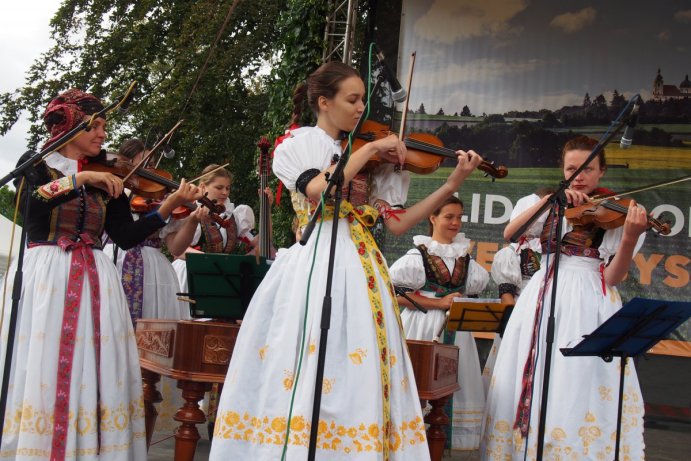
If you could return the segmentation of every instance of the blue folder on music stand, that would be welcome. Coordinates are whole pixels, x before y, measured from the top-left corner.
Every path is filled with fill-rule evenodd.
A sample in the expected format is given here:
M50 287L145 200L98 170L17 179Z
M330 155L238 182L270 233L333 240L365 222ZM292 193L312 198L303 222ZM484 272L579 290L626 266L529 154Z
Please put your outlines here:
M619 461L619 449L624 382L626 359L644 353L654 346L657 342L666 337L688 319L691 315L691 302L685 302L644 299L636 297L629 302L591 333L584 336L583 340L572 348L560 348L563 356L597 356L610 363L613 357L621 357L619 397L615 453L615 461Z

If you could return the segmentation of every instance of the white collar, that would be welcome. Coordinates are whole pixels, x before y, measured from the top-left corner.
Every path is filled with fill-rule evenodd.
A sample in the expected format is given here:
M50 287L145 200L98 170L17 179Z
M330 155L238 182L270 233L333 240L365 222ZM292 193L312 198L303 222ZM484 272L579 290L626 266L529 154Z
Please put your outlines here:
M65 176L69 176L78 172L78 164L77 160L71 159L64 156L58 152L54 152L45 158L45 162L49 167L59 171Z
M432 239L430 236L420 235L414 237L413 239L415 246L425 245L429 254L441 257L454 257L452 258L464 257L468 252L471 244L471 240L467 239L464 233L458 233L455 237L452 242L448 244L444 244Z

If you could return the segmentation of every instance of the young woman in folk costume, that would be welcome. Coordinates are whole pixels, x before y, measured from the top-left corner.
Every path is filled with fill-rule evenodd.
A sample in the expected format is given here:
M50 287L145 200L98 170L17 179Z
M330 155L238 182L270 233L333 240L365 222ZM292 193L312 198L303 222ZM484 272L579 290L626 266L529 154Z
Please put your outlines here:
M111 259L115 258L116 264L127 300L134 328L138 319L171 319L178 320L191 318L188 305L178 300L177 293L181 291L176 273L171 263L161 250L163 241L169 234L177 231L184 222L179 219L170 219L164 227L155 231L139 244L127 250L120 249L113 243L105 246L104 251ZM162 400L157 407L158 414L151 442L155 443L160 439L172 436L179 425L172 417L185 402L175 380L162 376L158 387L162 396ZM123 142L116 154L122 159L137 164L147 153L146 146L142 140L134 138ZM130 197L130 209L134 218L138 220L149 212L150 205L139 203L138 199Z
M133 323L139 318L156 319L190 319L188 306L177 299L177 294L180 290L178 279L171 263L161 250L163 239L180 228L184 221L177 219L170 219L164 227L151 234L141 243L127 250L114 250L115 245L109 245L103 250L108 255L117 254L116 263L127 299ZM146 153L146 147L140 139L130 139L122 144L117 153L120 157L137 164ZM131 205L130 209L134 218L138 220L150 211L138 209L138 205ZM145 204L142 208L148 208Z
M29 247L25 254L21 298L19 304L9 389L0 457L21 460L45 459L62 460L146 460L146 451L141 376L133 329L125 297L115 266L101 250L100 237L104 230L121 248L131 248L162 227L174 207L199 197L196 187L183 181L179 190L167 198L157 211L133 222L121 179L107 172L81 171L81 165L99 156L106 134L106 119L96 118L90 127L36 166L33 184L24 184L19 195L20 203L30 199L30 214L25 220ZM103 108L101 102L92 95L72 88L53 99L43 115L51 137L49 144ZM5 309L2 335L2 358L6 350L10 309ZM11 306L8 293L5 305Z
M431 236L418 235L413 238L415 246L393 264L390 269L391 279L394 285L414 290L407 295L428 312L419 311L406 297L398 296L398 303L406 307L401 314L404 332L407 339L431 341L437 339L443 333L448 311L455 297L476 297L485 287L490 277L485 269L470 257L471 243L460 230L462 225L463 203L458 197L451 196L429 216ZM461 389L454 394L450 444L453 449L473 450L478 448L485 396L482 384L478 354L475 342L470 331L447 334L446 342L458 345L461 351L458 377Z
M318 424L317 460L423 460L429 457L418 395L386 263L368 230L381 212L390 231L400 234L427 216L452 194L481 161L476 153L459 152L458 165L440 188L409 209L392 211L392 206L405 203L409 179L407 173L394 173L394 164L404 161L406 147L393 135L369 143L352 153L345 170L344 197L335 248L335 265L333 274L331 327L327 345L319 421L311 421L320 334L321 307L325 291L333 215L328 202L323 215L326 222L313 234L305 246L296 243L275 261L253 298L243 321L222 393L210 460L255 460L306 459L311 425ZM325 173L333 172L335 158L341 155L341 133L353 130L364 110L365 86L356 70L340 62L322 64L295 93L305 96L318 121L315 126L296 129L275 151L273 170L290 191L314 207L326 187ZM359 173L375 153L389 162L369 174ZM303 207L297 210L303 225L309 220Z
M633 257L641 245L647 224L646 212L632 201L624 225L612 230L599 229L594 223L575 228L565 222L555 306L555 335L547 408L544 447L544 459L608 459L613 456L616 429L619 368L615 363L607 363L597 357L563 357L559 349L591 332L622 306L621 298L615 286L626 277ZM507 325L490 384L483 427L481 454L483 460L512 460L535 459L544 364L544 347L552 287L551 272L554 253L556 221L554 213L545 212L526 233L526 238L539 237L542 244L542 265L522 291ZM643 402L633 362L628 362L626 375L621 440L621 449L628 459L643 460ZM597 186L607 169L603 150L575 179L566 193L567 201L576 207L586 201L590 195L607 192ZM581 135L567 142L562 151L564 177L569 177L589 156L598 141ZM532 203L522 202L523 208L504 230L507 241L549 198L533 196Z
M185 257L186 253L219 253L243 255L248 253L256 246L257 238L251 232L255 226L255 217L251 208L246 205L235 206L229 199L232 182L232 174L224 168L218 169L219 165L211 164L202 170L202 175L211 171L216 170L200 180L200 189L208 198L225 207L225 212L219 215L226 220L227 226L222 226L210 218L208 208L199 206L174 232L168 234L165 240L170 251L176 258L173 264L182 291L186 292L188 288L187 271Z
M177 257L172 263L182 292L188 292L188 284L186 260L186 253L216 253L244 255L252 251L258 243L258 236L254 236L251 231L255 228L255 217L252 209L246 205L235 206L229 199L233 177L229 171L212 163L202 170L202 175L209 173L200 180L200 189L208 198L225 207L225 211L218 216L225 220L226 225L221 225L210 218L208 208L200 206L178 226L164 238L169 251ZM212 435L218 398L218 385L214 384L205 404L210 439Z
M521 291L527 284L534 273L540 269L541 246L539 238L523 238L517 243L512 243L499 250L494 256L490 272L492 279L498 287L498 293L502 303L514 305ZM482 380L486 395L501 341L500 335L496 333L482 373ZM535 192L518 200L512 212L510 220L514 218L526 208L526 204L533 204L537 200L549 193L549 188L542 188Z

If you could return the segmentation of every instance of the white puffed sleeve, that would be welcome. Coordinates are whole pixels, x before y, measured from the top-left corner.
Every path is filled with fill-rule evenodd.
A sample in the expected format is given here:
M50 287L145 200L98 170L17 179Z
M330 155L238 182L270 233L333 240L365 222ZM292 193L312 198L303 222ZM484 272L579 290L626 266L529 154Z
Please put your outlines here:
M242 204L234 208L233 213L236 222L238 235L240 237L251 239L253 236L251 232L255 227L255 217L253 211L249 206Z
M464 295L476 295L484 290L489 280L489 275L485 268L474 260L472 258L469 263L468 273L466 282Z
M420 252L416 249L410 249L408 253L400 258L389 267L389 272L393 285L417 290L423 287L426 281L424 265Z
M510 220L513 220L539 201L540 197L536 194L532 194L518 200L511 214ZM529 238L539 237L549 214L549 209L538 218L538 219L534 221L530 228L529 227L524 235Z
M605 263L609 262L611 258L615 256L623 236L623 226L606 231L603 237L603 241L598 249L601 258ZM644 231L639 237L634 249L633 256L635 256L643 245L646 234Z
M370 200L371 206L378 200L382 200L392 206L404 206L407 199L408 191L410 183L410 175L408 171L394 171L395 165L390 163L385 163L380 166L373 172L372 177Z
M333 155L341 153L339 145L322 130L317 127L304 127L291 131L292 136L287 138L276 148L272 165L273 171L291 192L296 190L296 182L300 175L306 171L312 169L325 170L330 164Z
M492 278L497 285L504 284L512 284L519 288L522 286L522 274L520 266L520 256L513 245L509 245L495 253L491 268L491 274Z

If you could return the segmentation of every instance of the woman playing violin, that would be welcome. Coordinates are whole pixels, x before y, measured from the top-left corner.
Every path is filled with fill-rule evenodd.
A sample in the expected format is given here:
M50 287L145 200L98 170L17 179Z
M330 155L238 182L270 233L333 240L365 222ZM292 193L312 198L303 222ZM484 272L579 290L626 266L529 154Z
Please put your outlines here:
M202 175L211 171L216 170L200 180L200 191L217 204L222 205L225 210L220 214L221 220L213 220L209 217L210 212L207 207L197 207L188 218L184 219L178 229L166 236L166 243L171 253L177 258L173 263L182 292L188 291L187 273L185 259L185 253L207 253L246 254L254 248L256 241L252 231L255 227L255 218L253 210L247 205L234 205L229 199L232 182L232 174L224 168L218 169L219 165L211 164L202 170Z
M210 460L243 459L306 459L310 426L318 424L319 434L316 446L316 460L429 460L429 455L418 395L386 263L369 232L380 212L388 229L399 235L427 216L456 190L481 161L477 153L459 155L456 167L441 188L407 210L391 207L405 204L409 180L407 172L393 173L394 163L403 163L407 147L393 135L369 143L353 152L345 169L344 201L340 218L333 218L333 208L327 203L323 216L326 221L303 246L297 242L274 262L248 307L223 389L210 456ZM296 90L294 115L299 115L304 97L317 118L316 126L298 128L276 148L272 169L290 191L303 227L327 186L325 175L334 171L334 159L341 154L341 134L353 130L364 111L365 86L356 69L336 61L323 64ZM320 421L311 421L320 332L321 306L325 288L333 219L338 219L332 298L332 313L321 400ZM357 175L375 153L391 162L366 175ZM245 419L258 422L249 426L244 424Z
M185 319L190 318L187 305L176 298L180 289L177 277L171 263L160 250L162 241L167 235L178 230L181 224L178 220L170 219L164 227L154 232L139 244L127 250L113 250L114 244L104 247L105 254L117 253L116 263L127 299L133 324L140 318L167 319ZM141 140L136 138L125 141L116 154L136 165L146 153L146 147ZM161 205L161 200L144 199L138 196L130 197L130 209L135 219L139 219L143 216L156 210Z
M552 356L549 397L545 432L550 438L544 444L546 460L568 453L579 460L611 457L615 441L619 368L596 357L567 358L558 352L559 348L591 332L622 306L621 298L615 286L626 277L633 257L642 244L648 221L645 210L631 201L623 226L608 231L594 223L581 225L564 224L556 299L555 352ZM509 320L498 355L488 393L481 451L482 459L524 459L524 452L532 453L536 450L544 357L542 353L546 332L546 318L550 308L552 264L545 258L554 256L556 220L555 214L546 212L527 232L526 238L540 237L543 263L522 291ZM633 363L628 363L622 433L622 449L630 459L643 459L643 402ZM578 206L588 201L593 193L602 193L599 184L607 169L604 150L574 180L565 194L569 205ZM597 143L595 139L579 136L567 142L562 152L564 178L568 178L584 163ZM524 201L504 231L505 239L511 236L548 200L549 194L541 199L534 195L532 201Z
M84 131L36 165L30 183L17 186L19 202L30 201L30 215L25 217L29 249L25 252L23 279L5 420L0 457L11 459L41 459L146 460L146 448L139 359L125 296L115 266L101 250L100 237L104 230L122 248L129 249L163 226L173 208L198 196L196 186L185 184L165 201L158 210L133 221L121 179L107 172L81 171L81 164L99 157L106 134L106 119L96 117L88 131ZM73 88L51 100L44 114L44 120L51 136L48 145L104 108L94 95ZM10 309L6 309L2 336L6 339ZM6 350L3 340L2 357Z

